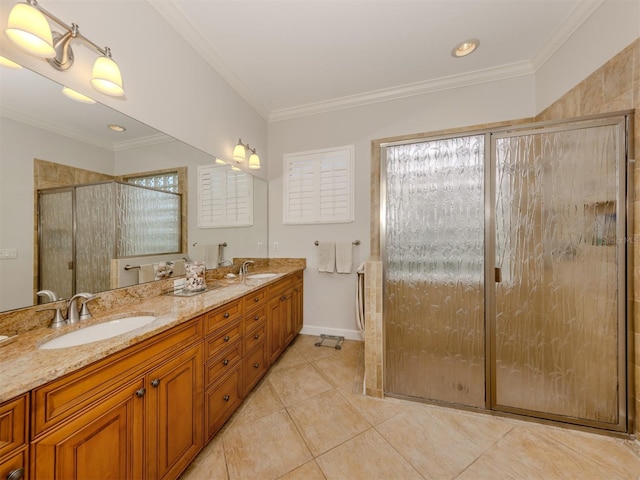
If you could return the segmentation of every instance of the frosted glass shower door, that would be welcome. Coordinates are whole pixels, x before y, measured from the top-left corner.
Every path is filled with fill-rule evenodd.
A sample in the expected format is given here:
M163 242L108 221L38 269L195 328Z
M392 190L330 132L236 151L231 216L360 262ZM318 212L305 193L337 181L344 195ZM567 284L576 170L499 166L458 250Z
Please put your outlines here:
M385 341L385 391L392 394L480 407L485 406L484 263L484 136L480 135L387 146L382 151L382 239Z
M625 289L626 247L624 121L618 118L517 133L495 134L492 140L492 155L495 159L495 266L500 269L501 277L496 279L491 352L492 379L491 409L604 428L625 430Z

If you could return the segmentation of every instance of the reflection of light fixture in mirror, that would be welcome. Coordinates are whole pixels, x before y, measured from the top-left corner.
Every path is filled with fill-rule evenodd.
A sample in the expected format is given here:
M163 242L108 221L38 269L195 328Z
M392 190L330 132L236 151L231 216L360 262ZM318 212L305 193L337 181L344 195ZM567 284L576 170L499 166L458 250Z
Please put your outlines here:
M67 87L63 87L62 91L64 95L73 100L83 103L92 104L96 103L96 101L72 89Z
M231 166L231 170L234 171L241 171L241 169L239 167L235 166Z
M477 49L480 43L479 39L470 39L456 45L452 50L451 53L452 56L457 58L466 56L468 55Z
M96 50L101 55L94 64L91 83L95 90L113 96L123 96L124 92L121 74L117 65L112 59L109 47L101 48L79 32L78 24L73 23L69 26L50 13L39 6L37 0L27 0L27 3L18 3L11 10L5 32L13 42L33 55L44 58L56 69L61 71L68 70L74 62L74 56L70 45L72 40L77 39L82 40ZM62 27L66 31L62 34L52 32L47 19Z
M20 65L2 56L0 56L0 66L2 66L13 69L21 69L24 68Z
M219 165L227 165L227 162L219 158L215 158L215 163Z
M232 156L233 160L239 163L244 163L246 160L246 150L252 152L249 158L249 169L260 169L260 161L259 157L256 152L255 148L252 149L248 144L243 144L240 138L237 145L234 148Z
M120 133L126 131L126 128L122 126L114 124L110 124L109 123L108 128L112 130Z

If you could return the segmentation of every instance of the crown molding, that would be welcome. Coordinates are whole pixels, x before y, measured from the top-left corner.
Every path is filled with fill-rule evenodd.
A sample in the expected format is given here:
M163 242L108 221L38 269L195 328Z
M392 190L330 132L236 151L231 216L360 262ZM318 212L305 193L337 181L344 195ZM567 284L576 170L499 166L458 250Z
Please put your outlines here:
M123 151L138 148L156 145L175 141L175 139L165 134L161 133L129 140L114 142L112 146L113 151Z
M495 68L479 70L469 73L442 77L422 82L418 82L395 87L377 90L299 106L271 111L269 118L269 123L323 113L404 98L475 85L505 79L533 74L534 70L530 62L519 62Z
M175 3L166 1L147 1L203 58L206 62L210 64L223 79L246 101L250 104L263 119L267 120L269 113L267 109L264 105L235 72L224 60L213 46L208 42L206 38L186 17L183 12Z
M549 40L539 52L534 57L531 61L534 71L538 71L553 55L580 27L604 2L604 0L593 0L595 1L580 2L569 15L567 19L555 33L551 36Z

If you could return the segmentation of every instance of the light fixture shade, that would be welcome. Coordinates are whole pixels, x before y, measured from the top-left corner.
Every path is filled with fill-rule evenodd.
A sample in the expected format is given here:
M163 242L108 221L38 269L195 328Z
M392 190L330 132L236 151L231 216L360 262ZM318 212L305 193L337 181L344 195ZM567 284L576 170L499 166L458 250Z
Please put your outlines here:
M124 92L122 78L118 65L109 56L101 56L96 59L93 67L91 85L92 83L93 88L102 93L112 96L123 96Z
M241 163L245 161L246 157L245 146L239 143L234 148L232 156L233 160L234 160Z
M259 156L255 153L252 153L249 158L248 167L251 169L261 169Z
M64 95L73 100L83 103L92 104L96 103L96 101L68 87L64 87L62 91Z
M18 46L35 56L43 58L51 58L55 56L55 51L53 44L51 29L47 20L43 14L36 8L25 3L18 3L12 9L9 15L7 26L5 30L6 35Z

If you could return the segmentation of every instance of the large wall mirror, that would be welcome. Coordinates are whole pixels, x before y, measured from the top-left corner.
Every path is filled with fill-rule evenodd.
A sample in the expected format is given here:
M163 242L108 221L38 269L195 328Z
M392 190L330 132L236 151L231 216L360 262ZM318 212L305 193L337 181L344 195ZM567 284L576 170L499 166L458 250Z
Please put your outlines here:
M38 189L66 185L84 185L96 182L135 176L142 173L179 171L187 193L182 213L184 226L180 252L175 256L207 261L208 268L215 268L220 260L230 261L235 257L267 257L267 183L256 177L250 177L253 185L253 218L250 226L217 228L199 228L197 220L198 167L215 165L215 158L99 103L89 104L71 100L62 93L63 86L25 68L10 69L0 66L0 312L34 305L38 274L37 233L38 218L35 207ZM150 257L146 260L135 259L138 263L160 261L164 258ZM122 132L111 130L109 124L124 127ZM128 275L135 275L136 284L138 273L131 271ZM130 262L122 258L122 267ZM104 222L114 221L105 217Z

